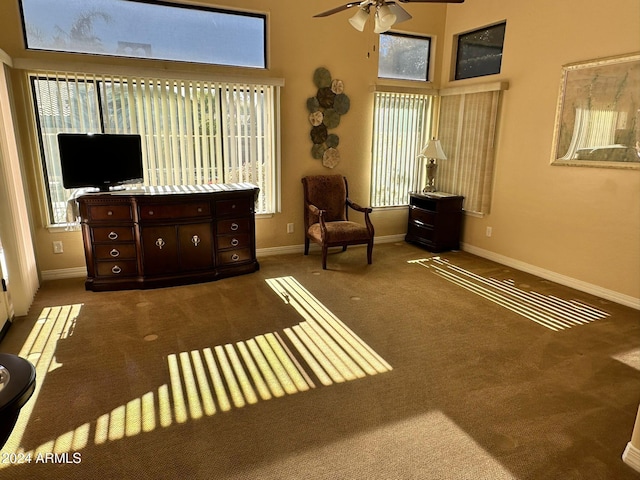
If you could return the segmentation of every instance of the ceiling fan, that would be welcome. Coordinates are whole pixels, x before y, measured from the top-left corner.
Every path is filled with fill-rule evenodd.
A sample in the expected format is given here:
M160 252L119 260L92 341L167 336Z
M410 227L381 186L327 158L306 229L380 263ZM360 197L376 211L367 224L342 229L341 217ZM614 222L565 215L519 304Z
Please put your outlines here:
M314 15L314 17L326 17L354 7L358 7L354 16L349 19L350 24L359 31L363 31L371 10L373 7L375 19L374 33L382 33L387 31L395 24L411 19L413 17L395 1L381 0L364 0L357 2L351 2L324 12ZM401 3L463 3L465 0L397 0Z

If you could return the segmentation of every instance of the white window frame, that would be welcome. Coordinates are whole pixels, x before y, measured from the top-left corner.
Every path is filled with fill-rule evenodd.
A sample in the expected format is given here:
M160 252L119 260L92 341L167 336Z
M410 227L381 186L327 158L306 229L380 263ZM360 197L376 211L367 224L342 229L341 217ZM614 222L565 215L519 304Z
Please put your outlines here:
M82 122L75 125L63 125L50 129L47 142L42 136L36 102L37 93L30 88L36 134L40 141L41 170L46 193L48 226L60 226L65 223L66 201L73 193L64 189L56 195L51 192L54 172L60 175L56 134L65 132L139 133L143 138L143 156L146 170L144 184L149 186L174 184L187 185L246 182L258 185L260 192L256 209L257 214L272 214L280 211L280 90L283 82L279 80L239 83L237 79L212 81L179 79L173 80L136 76L84 74L33 71L26 73L26 81L31 87L33 78L45 78L76 82L119 83L124 86L118 95L111 95L107 101L120 103L116 121L108 116L106 106L101 107L101 118L96 118L93 124ZM226 92L227 99L214 108L210 107L211 123L226 125L214 138L205 139L196 131L198 122L189 116L201 102L221 101L220 92ZM228 95L232 92L248 92L268 99L262 116L255 111L256 101L235 102ZM72 93L59 89L54 108L71 112L73 108L82 108L80 102L72 100ZM243 129L263 128L269 137L243 135L238 122L234 124L222 121L222 116L232 120L241 118L250 119L250 125L245 121ZM155 91L174 89L173 94L141 97L138 91L151 84L164 85ZM207 89L218 93L205 98L188 92L196 89ZM149 166L166 170L170 175L162 176L150 174ZM218 173L215 178L201 174L205 168ZM164 123L162 131L148 123ZM199 173L191 171L187 164L196 166ZM95 92L96 101L105 93ZM256 169L262 159L265 167ZM129 98L137 98L138 107ZM183 93L176 97L176 88ZM250 165L246 164L246 158L252 159ZM90 118L80 114L83 120ZM188 118L192 121L179 121ZM268 91L269 95L259 93ZM54 213L55 205L59 211Z
M435 91L431 93L408 91L385 91L381 89L374 93L374 112L372 146L370 205L374 207L396 207L408 204L410 191L422 190L419 186L423 179L421 164L417 157L431 135L433 114L435 106Z

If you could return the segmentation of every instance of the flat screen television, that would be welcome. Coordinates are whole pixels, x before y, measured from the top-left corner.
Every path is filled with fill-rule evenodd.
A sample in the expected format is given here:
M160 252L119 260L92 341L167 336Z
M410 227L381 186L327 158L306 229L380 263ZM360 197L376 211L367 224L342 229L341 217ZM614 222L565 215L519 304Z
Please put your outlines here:
M60 133L58 137L58 142L64 189L69 189L91 187L97 188L101 191L109 191L111 187L143 181L143 167L140 135L128 134L94 134Z

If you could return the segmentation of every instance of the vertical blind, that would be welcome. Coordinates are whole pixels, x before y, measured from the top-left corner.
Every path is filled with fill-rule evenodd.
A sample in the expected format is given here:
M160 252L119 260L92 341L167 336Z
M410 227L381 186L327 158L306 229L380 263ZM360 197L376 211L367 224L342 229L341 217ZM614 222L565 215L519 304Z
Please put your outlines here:
M428 138L431 127L433 96L423 94L376 92L374 103L371 190L371 204L375 207L406 205L408 201L408 192L417 190L421 178L417 156Z
M64 223L64 205L70 193L61 188L62 181L56 135L62 132L136 133L141 135L144 167L144 184L150 186L210 184L236 182L251 182L260 188L257 213L275 212L277 208L277 164L279 121L279 87L274 85L176 80L153 78L48 73L30 76L43 148L45 174L48 183L54 223Z
M439 135L447 159L439 163L436 181L440 190L465 196L464 211L487 214L490 210L494 157L494 146L500 90L474 93L446 95L440 98Z

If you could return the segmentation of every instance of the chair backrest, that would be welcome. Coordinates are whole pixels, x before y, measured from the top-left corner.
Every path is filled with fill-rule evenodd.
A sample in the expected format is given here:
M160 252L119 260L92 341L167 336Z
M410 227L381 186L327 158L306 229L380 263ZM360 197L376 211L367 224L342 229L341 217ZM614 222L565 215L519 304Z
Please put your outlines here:
M306 228L311 225L318 222L318 216L311 213L308 208L309 203L319 208L327 212L325 218L326 221L336 221L347 220L346 205L346 201L348 194L346 179L340 175L320 175L316 176L307 176L302 178L304 193L304 215Z

